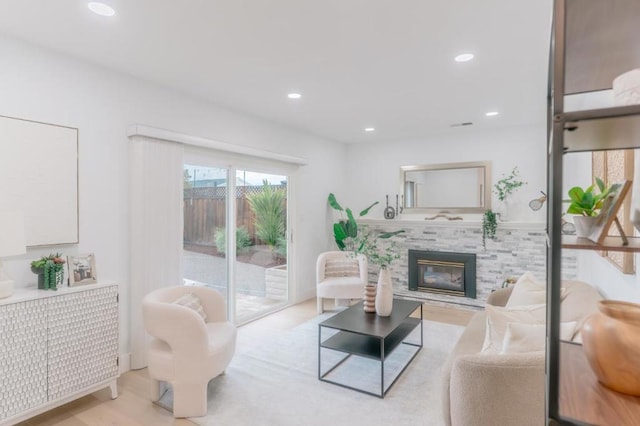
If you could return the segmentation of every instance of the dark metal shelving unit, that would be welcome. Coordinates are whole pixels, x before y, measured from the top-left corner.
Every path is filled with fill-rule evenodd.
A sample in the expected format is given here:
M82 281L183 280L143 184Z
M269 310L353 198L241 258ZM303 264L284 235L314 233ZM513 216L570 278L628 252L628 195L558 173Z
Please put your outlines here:
M548 193L547 304L547 321L546 404L548 423L554 425L614 425L637 424L640 414L640 399L612 392L600 385L586 362L582 346L560 340L561 249L640 251L640 239L629 237L629 245L624 246L617 237L608 237L601 246L585 239L563 236L561 232L561 218L563 210L563 155L577 152L640 148L640 105L592 109L567 112L565 108L565 96L610 89L614 77L635 68L640 68L640 50L637 46L640 39L640 0L554 0L549 77L548 108Z

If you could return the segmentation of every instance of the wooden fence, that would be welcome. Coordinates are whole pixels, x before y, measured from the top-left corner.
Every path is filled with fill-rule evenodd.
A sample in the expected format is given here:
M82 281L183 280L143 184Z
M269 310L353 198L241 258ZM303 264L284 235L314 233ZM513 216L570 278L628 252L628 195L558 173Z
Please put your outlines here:
M224 229L226 225L226 187L184 188L184 227L183 234L184 242L209 246L215 246L215 234L218 229ZM255 235L255 215L251 209L247 198L248 194L256 193L262 191L262 186L236 187L236 227L244 227L248 232L254 245L259 243ZM286 185L274 185L275 189L282 188L286 190Z

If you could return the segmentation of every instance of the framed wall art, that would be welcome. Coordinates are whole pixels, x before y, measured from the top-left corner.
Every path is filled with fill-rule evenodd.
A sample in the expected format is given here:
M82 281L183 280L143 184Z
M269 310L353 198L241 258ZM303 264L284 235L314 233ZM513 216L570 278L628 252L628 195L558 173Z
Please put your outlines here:
M0 202L24 213L26 244L31 247L35 246L78 243L78 129L64 126L8 117L0 116Z
M96 283L97 281L95 258L95 256L93 253L82 255L67 256L67 260L69 271L69 287L75 286Z

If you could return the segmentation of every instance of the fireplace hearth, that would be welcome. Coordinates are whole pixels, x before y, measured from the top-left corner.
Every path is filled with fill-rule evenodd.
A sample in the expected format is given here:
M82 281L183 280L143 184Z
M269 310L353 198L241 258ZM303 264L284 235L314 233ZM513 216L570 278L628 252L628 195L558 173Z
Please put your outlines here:
M471 253L461 253L436 251L408 250L408 284L409 290L437 293L472 298L476 299L476 255Z

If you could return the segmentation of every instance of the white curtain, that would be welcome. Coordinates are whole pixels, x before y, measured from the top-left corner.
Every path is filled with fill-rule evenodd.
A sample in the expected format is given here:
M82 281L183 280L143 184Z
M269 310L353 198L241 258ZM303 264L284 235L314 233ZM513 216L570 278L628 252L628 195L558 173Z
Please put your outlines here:
M142 300L147 293L162 287L182 285L182 275L181 266L183 234L183 144L140 136L131 136L131 194L130 241L131 259L130 263L131 315L131 368L136 369L146 367L146 349L148 338L143 326L141 307Z

